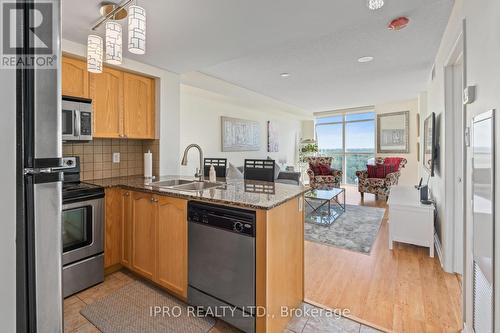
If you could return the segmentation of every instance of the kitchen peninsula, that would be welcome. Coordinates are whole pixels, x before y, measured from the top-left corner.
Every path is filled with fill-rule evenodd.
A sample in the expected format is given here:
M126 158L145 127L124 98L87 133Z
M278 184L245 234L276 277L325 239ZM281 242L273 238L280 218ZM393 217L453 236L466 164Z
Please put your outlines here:
M196 191L186 191L165 187L156 186L155 183L165 183L178 181L180 177L162 177L153 183L145 182L143 177L119 177L92 181L91 183L106 187L105 264L106 271L110 272L125 267L151 281L184 301L188 301L188 203L195 202L251 211L255 216L255 305L266 309L266 316L257 316L255 323L255 331L260 333L269 332L282 332L290 318L280 316L282 307L298 308L304 297L304 228L303 195L308 189L307 187L263 182L235 180L222 183L217 187ZM195 180L188 177L182 177L185 182Z

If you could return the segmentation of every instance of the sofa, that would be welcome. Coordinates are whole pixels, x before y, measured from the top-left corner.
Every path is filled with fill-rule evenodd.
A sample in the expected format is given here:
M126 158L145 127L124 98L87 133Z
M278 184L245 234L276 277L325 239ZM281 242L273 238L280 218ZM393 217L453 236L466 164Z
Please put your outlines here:
M331 166L333 158L331 157L307 157L306 160L309 166L307 173L309 177L310 183L311 188L323 188L334 187L339 188L342 180L342 171L334 169Z
M385 158L377 157L375 160L375 167L379 166L380 167L387 171L383 177L378 177L370 176L368 170L357 171L356 175L358 178L358 190L360 193L362 198L364 198L364 193L369 193L374 194L376 198L381 197L387 200L389 196L391 187L398 184L398 181L401 174L401 169L404 168L407 163L407 159L396 157L389 157Z
M294 185L300 185L300 176L301 176L300 172L284 171L280 170L275 179L275 183L287 184ZM243 178L244 169L243 165L236 168L241 172L241 178Z

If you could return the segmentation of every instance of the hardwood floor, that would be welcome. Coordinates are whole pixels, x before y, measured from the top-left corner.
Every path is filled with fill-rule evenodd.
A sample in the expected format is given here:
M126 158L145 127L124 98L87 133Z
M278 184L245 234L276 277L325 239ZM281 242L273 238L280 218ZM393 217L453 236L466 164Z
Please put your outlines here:
M439 259L428 257L428 248L396 243L392 252L388 248L387 210L378 235L370 255L363 254L307 241L305 245L305 296L307 301L330 308L349 309L353 319L372 324L387 331L400 332L459 332L461 328L461 292L459 280L456 275L445 273L440 266ZM346 203L386 208L386 200L375 200L373 195L366 194L363 202L355 187L346 187Z

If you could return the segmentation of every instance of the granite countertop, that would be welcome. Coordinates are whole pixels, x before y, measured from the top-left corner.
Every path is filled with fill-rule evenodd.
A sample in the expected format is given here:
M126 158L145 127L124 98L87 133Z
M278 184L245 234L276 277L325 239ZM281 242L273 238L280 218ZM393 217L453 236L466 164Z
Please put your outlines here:
M235 206L248 208L269 210L306 192L310 189L308 186L298 185L292 185L268 182L236 180L230 180L223 178L216 179L225 184L221 187L208 189L201 191L181 191L169 188L163 188L155 187L150 180L146 180L140 176L133 176L131 177L118 177L94 180L87 180L85 182L105 187L119 187L162 195L174 197ZM177 179L196 180L192 177L176 176L162 176L153 180L153 182Z

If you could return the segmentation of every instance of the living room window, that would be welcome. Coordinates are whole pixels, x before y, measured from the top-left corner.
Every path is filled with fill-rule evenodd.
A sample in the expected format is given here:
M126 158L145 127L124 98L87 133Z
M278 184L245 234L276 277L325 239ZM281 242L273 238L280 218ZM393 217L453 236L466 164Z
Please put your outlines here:
M319 153L324 156L333 156L332 167L343 172L343 182L349 184L357 184L357 179L355 172L359 170L365 170L367 162L375 157L375 112L366 112L364 113L351 113L330 115L322 117L317 117L315 122L316 130L316 138L318 143Z

